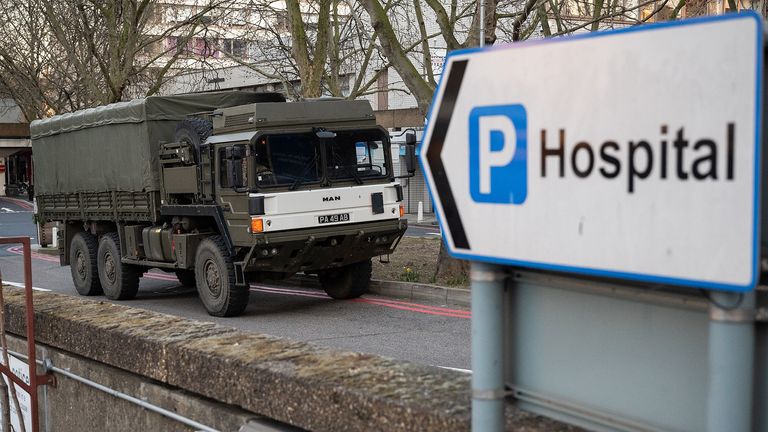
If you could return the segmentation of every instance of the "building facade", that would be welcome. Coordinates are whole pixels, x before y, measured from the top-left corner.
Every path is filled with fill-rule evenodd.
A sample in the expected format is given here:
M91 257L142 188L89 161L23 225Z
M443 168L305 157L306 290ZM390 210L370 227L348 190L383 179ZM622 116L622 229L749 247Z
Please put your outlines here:
M0 99L0 195L29 197L30 186L33 182L32 173L32 155L29 129L29 125L20 110L11 99Z

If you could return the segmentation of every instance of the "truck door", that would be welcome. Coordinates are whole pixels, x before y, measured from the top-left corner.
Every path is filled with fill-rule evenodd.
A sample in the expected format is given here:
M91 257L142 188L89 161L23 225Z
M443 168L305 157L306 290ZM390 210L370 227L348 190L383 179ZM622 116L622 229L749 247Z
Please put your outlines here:
M250 155L247 143L228 143L217 146L215 155L217 168L216 195L217 204L221 206L234 245L248 245L250 240L249 228L250 224L250 217L248 211L248 164L247 160Z

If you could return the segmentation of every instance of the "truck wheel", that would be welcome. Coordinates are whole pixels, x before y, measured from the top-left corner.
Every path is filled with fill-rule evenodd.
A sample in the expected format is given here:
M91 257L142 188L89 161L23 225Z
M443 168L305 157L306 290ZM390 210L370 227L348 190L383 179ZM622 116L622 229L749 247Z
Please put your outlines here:
M180 284L184 286L191 287L196 286L196 279L194 270L176 270L175 273Z
M139 280L141 273L139 269L132 265L122 263L119 238L118 233L105 233L100 240L98 250L98 274L106 297L113 300L127 300L135 298L139 285Z
M97 266L97 252L98 244L96 238L88 232L80 232L75 234L71 242L70 249L70 265L72 278L75 288L80 295L87 296L92 296L102 294L102 287L100 283Z
M213 236L203 240L198 247L195 260L195 266L196 284L199 295L208 313L213 316L224 317L236 316L244 311L248 304L249 286L236 286L233 261L221 236Z
M331 297L335 299L350 299L359 297L367 292L372 273L372 265L370 259L369 260L351 264L346 266L335 269L331 269L318 272L318 277L321 285L325 292Z

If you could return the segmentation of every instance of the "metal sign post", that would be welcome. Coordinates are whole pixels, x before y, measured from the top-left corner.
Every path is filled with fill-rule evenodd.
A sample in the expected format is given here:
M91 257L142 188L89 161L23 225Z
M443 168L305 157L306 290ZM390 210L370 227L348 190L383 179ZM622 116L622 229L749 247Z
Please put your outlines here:
M471 268L471 297L472 319L471 325L472 343L472 429L476 431L504 431L504 401L506 393L504 383L504 286L506 275L504 269L498 266L474 261Z
M422 162L450 254L473 262L473 426L479 430L498 430L499 400L507 383L520 405L589 427L612 430L654 429L721 430L723 419L743 418L750 425L755 323L755 288L759 279L764 35L762 17L749 13L671 22L559 39L453 52L447 57L421 150ZM504 379L496 369L501 329L508 332ZM521 275L503 289L497 274L514 269ZM514 311L498 317L498 301ZM727 300L734 296L741 301L729 309ZM573 362L557 362L557 356L565 356ZM644 363L636 353L651 356Z
M753 292L742 294L722 292L711 292L710 296L708 352L709 386L707 405L707 427L709 431L752 431L752 408L755 353L755 296Z

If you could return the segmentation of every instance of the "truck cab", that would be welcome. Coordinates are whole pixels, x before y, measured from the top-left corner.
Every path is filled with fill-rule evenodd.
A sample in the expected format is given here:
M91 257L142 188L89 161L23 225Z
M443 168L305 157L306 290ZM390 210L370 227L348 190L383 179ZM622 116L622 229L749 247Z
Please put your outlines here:
M342 299L356 297L365 292L371 273L371 258L392 253L407 227L402 205L402 186L396 181L388 133L376 124L370 105L365 101L320 100L288 103L273 102L228 108L212 112L212 135L194 137L202 120L190 120L182 124L177 132L178 141L165 145L161 153L163 172L163 213L169 216L191 218L206 206L213 212L221 211L223 239L234 260L235 283L240 284L267 278L284 278L299 272L318 275L321 285L331 297ZM194 156L185 160L171 156L177 152ZM194 173L198 188L189 187ZM180 220L177 226L193 223Z

